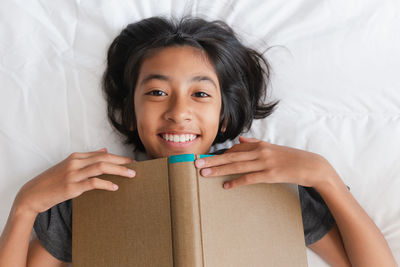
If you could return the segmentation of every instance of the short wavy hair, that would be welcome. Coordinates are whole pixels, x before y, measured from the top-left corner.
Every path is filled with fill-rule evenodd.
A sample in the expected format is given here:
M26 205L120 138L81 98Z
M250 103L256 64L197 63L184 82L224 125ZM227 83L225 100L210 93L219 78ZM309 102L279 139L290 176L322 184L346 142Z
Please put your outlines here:
M261 119L270 115L280 101L264 104L268 82L270 78L270 66L260 53L243 45L234 32L225 22L219 20L209 21L194 17L184 17L180 19L167 19L163 17L150 17L128 25L112 42L107 52L107 65L102 80L102 87L107 103L107 116L114 128L125 137L124 144L135 144L135 148L145 153L145 149L136 129L136 121L134 109L134 91L140 68L144 60L156 51L171 46L182 46L187 45L203 50L215 68L221 90L222 105L218 133L212 145L234 139L241 133L250 129L253 119Z

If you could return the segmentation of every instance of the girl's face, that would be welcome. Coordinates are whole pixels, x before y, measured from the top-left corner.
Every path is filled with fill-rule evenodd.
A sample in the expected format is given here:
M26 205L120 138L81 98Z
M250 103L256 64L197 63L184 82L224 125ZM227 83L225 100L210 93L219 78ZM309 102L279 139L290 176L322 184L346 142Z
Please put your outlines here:
M138 134L150 158L156 158L185 153L207 154L217 134L218 130L221 107L221 95L218 78L212 65L203 51L190 46L175 46L161 49L142 62L134 94L134 104Z

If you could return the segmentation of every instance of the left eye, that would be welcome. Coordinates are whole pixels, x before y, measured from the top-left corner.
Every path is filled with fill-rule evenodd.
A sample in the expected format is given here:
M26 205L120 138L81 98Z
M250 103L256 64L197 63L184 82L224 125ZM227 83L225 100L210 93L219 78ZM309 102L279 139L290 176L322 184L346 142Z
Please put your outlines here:
M166 94L166 93L160 90L154 90L152 91L146 94L149 94L147 95L160 96L165 96Z
M203 92L198 92L194 93L195 96L203 98L204 97L209 97L209 95Z

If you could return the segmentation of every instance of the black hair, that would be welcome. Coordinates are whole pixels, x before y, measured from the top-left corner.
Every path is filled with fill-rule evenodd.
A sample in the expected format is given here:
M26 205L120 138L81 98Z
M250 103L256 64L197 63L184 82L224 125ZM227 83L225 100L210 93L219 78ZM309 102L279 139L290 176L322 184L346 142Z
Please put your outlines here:
M138 135L134 110L134 91L142 62L153 52L166 47L186 45L201 49L205 53L215 69L221 90L222 105L218 133L212 145L236 138L243 131L250 129L253 119L261 119L270 115L279 101L265 105L264 100L270 75L270 67L268 63L260 53L243 45L234 32L225 22L219 20L211 21L193 17L184 17L179 20L160 17L151 17L128 25L113 41L109 48L107 56L107 65L102 82L102 87L106 97L108 118L113 126L125 137L124 144L134 144L136 148L145 153L145 149Z

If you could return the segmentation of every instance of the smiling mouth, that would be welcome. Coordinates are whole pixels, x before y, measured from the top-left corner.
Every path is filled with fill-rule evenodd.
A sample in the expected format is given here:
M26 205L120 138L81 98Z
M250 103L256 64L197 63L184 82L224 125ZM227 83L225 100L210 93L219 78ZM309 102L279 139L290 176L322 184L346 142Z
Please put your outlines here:
M163 133L157 135L162 138L165 141L173 143L188 143L193 141L197 139L199 135L189 133L183 134L182 134Z

